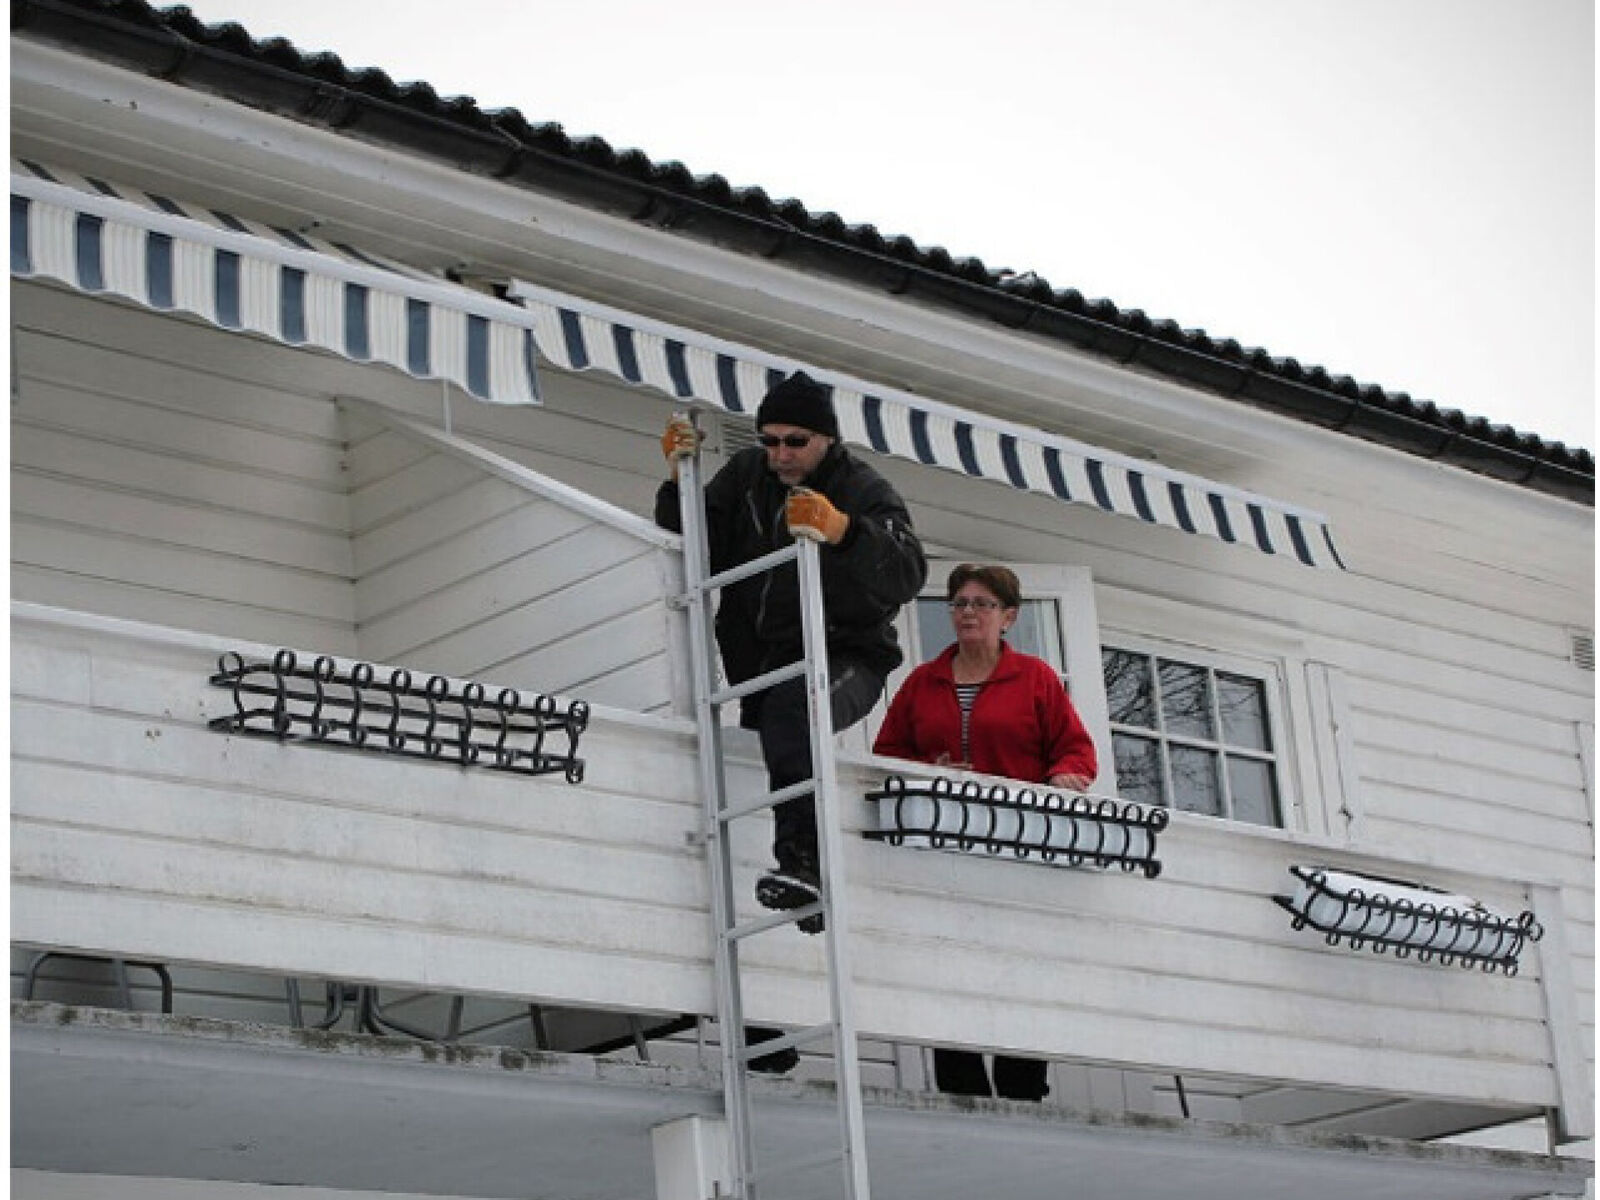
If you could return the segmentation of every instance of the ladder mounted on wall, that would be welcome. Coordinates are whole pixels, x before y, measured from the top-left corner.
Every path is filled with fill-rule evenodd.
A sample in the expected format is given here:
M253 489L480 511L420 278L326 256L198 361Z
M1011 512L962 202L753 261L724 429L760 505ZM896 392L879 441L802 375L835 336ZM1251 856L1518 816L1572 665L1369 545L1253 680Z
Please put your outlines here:
M728 1125L735 1200L756 1200L765 1192L762 1182L836 1158L842 1166L843 1195L849 1200L870 1200L858 1055L847 952L848 920L843 882L843 851L829 686L819 546L807 539L732 569L711 576L699 456L681 461L679 475L695 715L715 932L714 964L726 1118ZM831 1038L835 1066L840 1152L757 1171L748 1070L752 1058L821 1043ZM734 820L761 814L808 791L814 794L820 864L820 899L815 905L739 920L730 834ZM746 940L822 915L830 1020L752 1045L746 1044L740 950ZM721 710L747 696L802 675L807 682L813 778L800 784L733 803L729 798L723 752ZM720 688L713 628L713 596L722 588L797 560L804 638L804 660L731 687Z

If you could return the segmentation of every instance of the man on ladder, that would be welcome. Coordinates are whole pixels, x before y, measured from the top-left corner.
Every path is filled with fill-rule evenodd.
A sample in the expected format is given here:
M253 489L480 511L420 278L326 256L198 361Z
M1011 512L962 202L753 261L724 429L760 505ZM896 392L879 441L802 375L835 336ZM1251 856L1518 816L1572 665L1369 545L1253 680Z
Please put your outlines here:
M860 721L880 698L888 675L902 659L892 623L901 606L915 598L926 580L927 564L903 500L883 477L842 445L830 388L797 371L771 388L756 411L759 445L735 454L703 488L711 571L726 571L806 537L820 543L832 720L836 732ZM797 570L792 563L727 587L716 612L715 633L727 681L734 685L804 658ZM773 791L813 777L805 680L796 678L742 699L740 725L757 731ZM774 814L774 868L757 881L757 900L768 909L795 909L817 902L820 892L816 825L812 798L804 796L778 804ZM663 528L682 532L677 463L697 450L699 434L686 417L671 419L661 442L673 473L658 491L654 518ZM814 915L800 925L808 933L821 932L821 917Z

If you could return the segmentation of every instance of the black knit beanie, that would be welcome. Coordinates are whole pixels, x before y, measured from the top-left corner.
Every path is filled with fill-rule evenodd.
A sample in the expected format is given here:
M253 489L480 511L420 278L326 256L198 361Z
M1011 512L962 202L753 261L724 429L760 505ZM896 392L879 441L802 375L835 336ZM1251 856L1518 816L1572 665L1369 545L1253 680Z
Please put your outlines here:
M791 425L837 439L839 430L832 399L832 389L816 381L801 371L797 371L769 390L757 410L755 424L758 430L769 424Z

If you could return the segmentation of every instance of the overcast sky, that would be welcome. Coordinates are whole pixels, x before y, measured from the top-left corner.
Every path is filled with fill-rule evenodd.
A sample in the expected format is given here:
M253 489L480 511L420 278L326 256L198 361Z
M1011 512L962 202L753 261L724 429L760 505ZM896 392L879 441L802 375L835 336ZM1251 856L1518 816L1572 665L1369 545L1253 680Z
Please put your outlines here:
M780 5L748 0L191 0L203 21L237 20L256 37L286 36L302 51L332 50L345 62L502 108L726 179L948 250L1211 333L1576 446L1595 447L1594 0L988 0L960 5L894 0L822 0Z

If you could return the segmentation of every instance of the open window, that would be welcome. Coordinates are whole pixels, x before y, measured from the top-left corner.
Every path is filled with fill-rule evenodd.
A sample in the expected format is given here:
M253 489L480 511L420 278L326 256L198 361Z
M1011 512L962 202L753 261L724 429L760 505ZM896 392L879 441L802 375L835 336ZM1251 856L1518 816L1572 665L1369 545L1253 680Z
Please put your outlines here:
M1115 788L1109 768L1113 757L1104 690L1100 680L1100 647L1092 577L1088 568L1042 564L1005 563L1019 578L1024 601L1017 621L1006 637L1012 648L1042 658L1056 668L1096 744L1102 770L1092 790L1111 792ZM929 558L928 585L916 602L903 610L897 628L907 659L888 681L885 703L865 722L867 747L875 736L886 704L914 667L940 654L954 639L945 586L951 570L965 560Z

